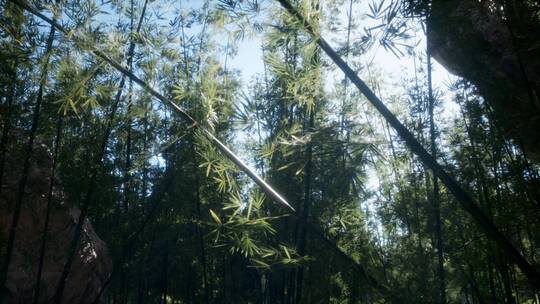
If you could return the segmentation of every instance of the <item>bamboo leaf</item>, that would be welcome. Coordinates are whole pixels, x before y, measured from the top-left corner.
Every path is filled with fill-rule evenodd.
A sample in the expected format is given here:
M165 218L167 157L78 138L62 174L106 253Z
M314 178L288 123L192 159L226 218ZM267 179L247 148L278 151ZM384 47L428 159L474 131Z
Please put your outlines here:
M222 223L220 219L216 213L211 209L209 211L211 216L215 222L219 225L222 225Z

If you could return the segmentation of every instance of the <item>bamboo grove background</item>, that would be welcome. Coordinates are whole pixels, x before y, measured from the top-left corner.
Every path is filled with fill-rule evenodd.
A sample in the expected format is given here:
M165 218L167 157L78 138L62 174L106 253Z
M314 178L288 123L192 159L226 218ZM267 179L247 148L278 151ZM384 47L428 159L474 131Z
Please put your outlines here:
M530 287L525 276L483 232L448 192L346 78L337 71L299 20L271 1L95 1L87 0L32 3L71 30L66 37L13 3L3 0L0 17L0 81L2 125L0 160L0 179L4 174L6 153L16 151L23 168L33 156L33 142L47 146L51 159L49 209L79 206L110 250L115 268L103 296L111 303L539 303L538 291ZM423 15L411 15L405 1L329 1L307 0L294 3L318 33L337 33L332 41L341 57L379 94L402 122L475 199L481 209L533 265L538 261L540 190L538 166L527 161L518 144L505 138L489 106L470 83L457 78L443 88L431 84L431 55L416 41L423 36ZM297 209L296 217L269 199L196 128L87 50L96 47L187 111L198 122L230 146ZM246 84L238 71L228 66L242 41L254 35L262 38L263 71ZM395 90L376 66L365 59L375 48L414 61L414 71L396 82L403 90ZM24 203L25 173L21 174L18 202ZM363 27L362 20L379 20L385 26ZM451 103L456 105L456 115L442 115ZM10 240L1 240L4 264ZM73 43L70 37L83 37L86 43ZM44 241L41 250L51 250Z

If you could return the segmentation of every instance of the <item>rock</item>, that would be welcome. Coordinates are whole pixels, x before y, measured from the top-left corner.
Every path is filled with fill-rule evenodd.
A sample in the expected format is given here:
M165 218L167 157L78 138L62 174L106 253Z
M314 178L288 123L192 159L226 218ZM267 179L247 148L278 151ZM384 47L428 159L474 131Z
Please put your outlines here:
M44 146L35 145L25 197L20 216L12 259L8 270L6 286L8 293L8 303L32 303L34 294L47 201L47 196L50 179L51 155ZM67 281L62 303L92 303L112 270L112 262L106 245L96 234L90 222L85 222L83 234ZM68 249L80 212L78 208L68 208L55 203L51 213L44 265L40 286L40 296L39 303L49 303L53 295L65 263ZM16 134L10 138L11 143L7 154L5 174L2 180L2 192L0 198L0 241L2 254L4 254L14 207L19 179L21 175L25 143L21 134ZM56 201L63 199L61 191L56 191L55 195Z
M428 19L430 43L429 47L434 58L451 72L468 80L477 87L479 92L493 108L495 117L505 134L514 139L532 161L540 163L540 43L540 31L534 29L540 28L540 20L526 2L512 1L512 11L505 12L507 19L503 19L501 11L494 7L492 1L479 1L461 0L457 1L435 0L432 4L431 14Z

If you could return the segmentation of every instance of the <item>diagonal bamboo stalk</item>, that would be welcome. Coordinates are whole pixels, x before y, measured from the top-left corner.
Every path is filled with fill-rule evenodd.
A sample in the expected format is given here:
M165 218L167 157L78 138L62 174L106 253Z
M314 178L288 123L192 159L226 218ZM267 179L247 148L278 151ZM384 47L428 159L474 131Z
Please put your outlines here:
M488 237L496 243L505 256L510 262L515 263L526 276L530 284L535 290L540 291L540 273L523 256L482 211L477 205L474 200L449 173L448 174L437 161L420 143L414 136L397 118L347 64L326 41L323 37L319 35L303 16L292 4L289 0L277 0L288 12L299 20L307 32L315 38L318 44L324 51L341 70L378 111L400 136L401 138L409 147L447 188L454 196L461 206L480 226Z

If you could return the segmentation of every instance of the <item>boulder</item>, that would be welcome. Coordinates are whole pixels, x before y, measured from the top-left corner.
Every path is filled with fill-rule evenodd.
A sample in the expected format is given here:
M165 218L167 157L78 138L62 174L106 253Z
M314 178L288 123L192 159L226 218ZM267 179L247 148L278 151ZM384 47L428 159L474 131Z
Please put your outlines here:
M50 181L51 163L50 153L44 146L36 144L31 162L28 181L16 236L14 250L8 270L6 286L8 303L32 303L35 290L38 267L47 203L47 195ZM106 245L95 232L90 222L87 221L74 259L65 289L62 303L92 303L112 270L112 261ZM44 263L41 281L39 285L40 291L39 303L49 303L54 293L67 258L68 247L73 236L80 212L78 208L62 206L62 191L56 190L54 194L55 199L51 211ZM5 246L13 214L22 167L24 151L24 135L12 135L6 158L6 166L2 184L2 192L0 196L0 236L1 254L5 254Z
M538 5L524 1L507 1L511 6L501 10L499 1L480 1L462 0L456 1L434 0L428 22L429 47L434 58L451 72L468 80L476 86L479 92L491 106L498 124L509 138L513 138L531 160L540 163L540 46L540 22Z

